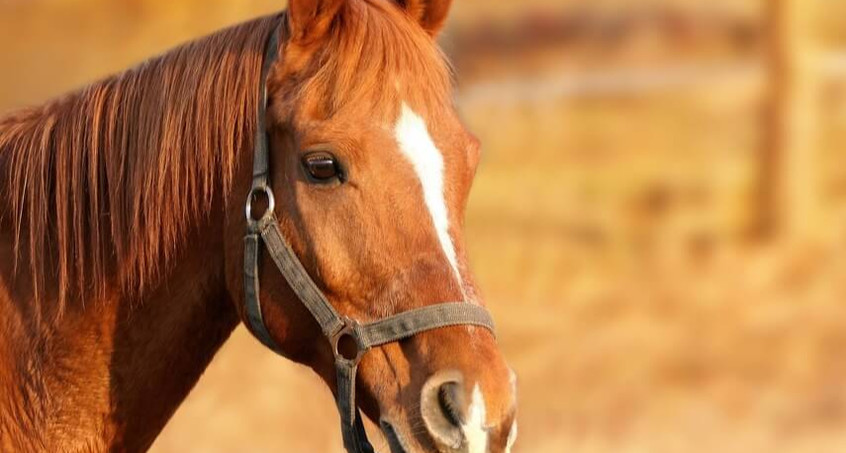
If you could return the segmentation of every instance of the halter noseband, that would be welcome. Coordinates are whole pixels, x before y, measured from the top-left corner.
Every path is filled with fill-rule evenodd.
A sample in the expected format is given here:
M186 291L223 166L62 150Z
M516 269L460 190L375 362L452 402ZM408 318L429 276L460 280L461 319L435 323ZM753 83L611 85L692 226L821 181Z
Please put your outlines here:
M266 81L269 70L278 57L278 32L273 30L266 46L260 85L260 94L255 141L252 185L246 204L247 231L245 237L244 267L245 301L248 327L265 346L277 352L281 351L271 336L264 321L259 296L259 256L262 243L289 285L317 322L333 349L337 381L336 403L340 414L344 447L351 453L370 453L374 451L366 436L360 412L355 404L356 374L358 365L364 354L371 348L399 341L423 332L448 326L475 325L494 331L493 322L488 312L480 306L466 302L442 303L404 312L372 322L364 323L342 316L336 311L310 277L293 250L280 231L274 211L275 201L269 182L269 141L266 125L267 92ZM257 195L266 195L268 206L259 221L253 218L252 203ZM339 350L341 341L347 337L356 345L355 357L347 356Z

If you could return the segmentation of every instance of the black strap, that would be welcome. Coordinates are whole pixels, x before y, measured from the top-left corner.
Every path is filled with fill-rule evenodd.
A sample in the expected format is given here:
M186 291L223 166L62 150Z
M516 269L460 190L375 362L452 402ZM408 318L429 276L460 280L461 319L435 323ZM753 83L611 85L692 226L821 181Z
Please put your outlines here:
M267 347L275 351L279 351L278 347L272 338L266 327L263 317L259 295L259 274L258 263L259 245L260 237L255 234L248 234L245 238L245 263L244 267L245 299L246 314L249 328L256 337Z
M278 60L278 27L274 27L266 44L261 73L258 108L254 141L253 172L252 186L247 200L246 211L248 230L244 240L245 244L244 258L245 306L248 325L255 336L266 346L276 351L280 350L268 332L264 322L259 295L259 271L258 264L260 249L259 223L253 220L252 202L263 192L266 196L269 204L264 217L267 218L275 210L275 201L269 185L269 143L266 124L267 92L267 76L274 63Z
M334 335L344 326L344 322L310 277L293 250L284 238L278 226L278 222L274 214L261 224L261 236L268 249L269 254L288 283L318 323L326 338Z
M244 271L246 316L249 329L268 348L280 352L265 324L261 306L259 280L259 258L262 242L286 281L320 326L323 333L330 342L334 352L337 383L336 399L341 421L344 445L349 453L374 453L366 435L361 414L357 408L355 395L357 368L363 355L371 348L405 339L426 331L450 326L467 325L479 326L494 332L494 324L489 314L483 307L466 302L443 303L405 312L366 324L362 324L338 314L309 275L292 248L281 233L274 213L275 201L269 179L269 141L266 129L267 74L278 57L278 36L275 30L268 41L263 67L254 156L253 182L246 205L247 231L245 236ZM265 194L269 208L258 221L252 217L252 203L259 194ZM348 336L355 341L357 349L355 357L346 357L338 350L341 339Z
M253 189L260 188L264 188L269 186L269 141L267 138L266 115L266 110L268 97L267 88L267 77L270 70L278 59L279 49L279 33L275 28L267 42L262 66L262 70L259 90L260 94L254 146L255 148L253 164Z

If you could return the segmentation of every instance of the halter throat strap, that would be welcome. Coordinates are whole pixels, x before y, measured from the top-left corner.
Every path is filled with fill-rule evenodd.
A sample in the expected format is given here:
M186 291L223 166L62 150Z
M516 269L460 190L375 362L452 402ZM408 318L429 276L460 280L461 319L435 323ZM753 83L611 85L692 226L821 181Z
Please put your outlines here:
M254 149L252 186L246 202L247 231L244 240L244 281L246 324L255 337L270 349L281 354L281 350L270 333L264 319L260 297L260 256L264 248L288 284L319 325L334 352L337 383L336 401L340 416L344 446L349 453L373 453L373 448L366 436L361 415L356 405L356 378L358 365L365 354L372 348L406 339L426 331L452 326L471 325L482 327L494 332L494 325L490 315L483 307L467 302L442 303L404 312L365 324L340 315L330 303L303 266L293 249L281 232L275 212L275 199L270 184L270 147L266 123L267 111L267 76L279 55L279 31L273 31L267 42L262 70ZM268 207L257 221L253 215L253 202L262 195L266 198ZM355 354L346 355L339 349L342 342L356 344Z

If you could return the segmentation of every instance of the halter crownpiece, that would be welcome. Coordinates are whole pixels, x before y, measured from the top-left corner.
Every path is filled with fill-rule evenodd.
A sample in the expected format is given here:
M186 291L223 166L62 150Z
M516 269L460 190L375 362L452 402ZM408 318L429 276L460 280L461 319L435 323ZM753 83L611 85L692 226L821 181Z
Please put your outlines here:
M281 232L274 212L275 200L269 178L269 141L266 124L267 90L266 80L269 71L278 58L279 33L274 28L267 42L260 84L260 97L255 138L252 186L245 205L247 228L245 237L244 266L245 298L247 322L251 332L266 346L280 354L280 349L271 336L264 321L259 294L259 256L262 244L293 291L318 323L324 335L328 339L334 353L337 382L336 402L340 414L342 435L345 448L349 453L374 453L373 448L366 436L361 414L355 403L356 378L357 368L362 358L371 348L406 339L427 331L450 326L473 325L486 328L494 333L494 326L491 316L483 307L467 302L442 303L404 312L372 322L362 323L340 315L329 302L314 282ZM267 199L268 207L257 221L253 216L253 200L262 193ZM343 354L339 345L346 337L356 345L355 354Z

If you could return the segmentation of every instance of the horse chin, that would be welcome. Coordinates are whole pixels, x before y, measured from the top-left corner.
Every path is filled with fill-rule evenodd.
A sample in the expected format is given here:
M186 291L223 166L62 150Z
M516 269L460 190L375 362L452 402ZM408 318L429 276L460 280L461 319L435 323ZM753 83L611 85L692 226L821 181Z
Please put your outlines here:
M391 453L410 453L411 450L408 449L403 439L392 424L383 419L380 422L380 426L389 446Z

